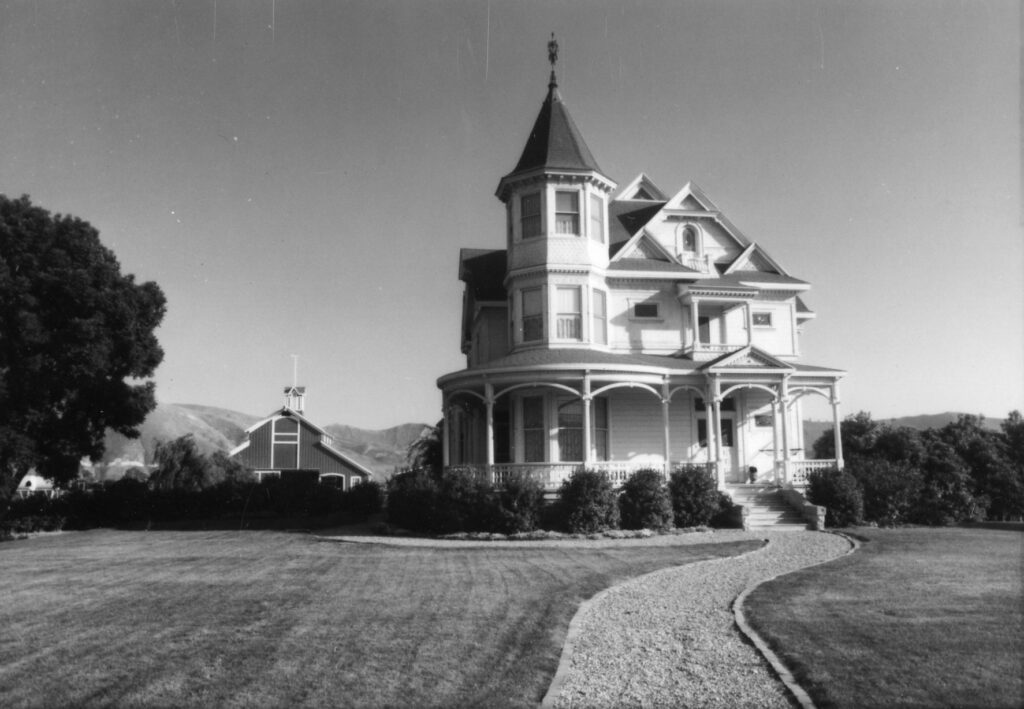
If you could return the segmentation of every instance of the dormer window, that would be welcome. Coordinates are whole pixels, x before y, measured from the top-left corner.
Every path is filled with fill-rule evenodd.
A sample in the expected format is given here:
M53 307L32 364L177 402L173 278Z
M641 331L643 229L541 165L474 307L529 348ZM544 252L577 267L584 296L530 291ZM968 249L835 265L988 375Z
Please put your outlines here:
M559 234L576 235L580 234L579 203L579 193L575 191L556 191L555 233Z
M536 193L522 196L520 201L521 225L522 238L525 239L536 237L542 235L541 210L541 202L539 193Z

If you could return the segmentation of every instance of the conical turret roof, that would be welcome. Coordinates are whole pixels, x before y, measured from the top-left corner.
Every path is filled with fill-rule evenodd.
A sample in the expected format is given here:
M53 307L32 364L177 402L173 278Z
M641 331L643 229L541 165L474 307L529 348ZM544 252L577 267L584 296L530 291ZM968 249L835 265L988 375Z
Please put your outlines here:
M515 169L508 176L540 168L594 171L601 173L600 168L574 122L561 96L553 76L548 93Z

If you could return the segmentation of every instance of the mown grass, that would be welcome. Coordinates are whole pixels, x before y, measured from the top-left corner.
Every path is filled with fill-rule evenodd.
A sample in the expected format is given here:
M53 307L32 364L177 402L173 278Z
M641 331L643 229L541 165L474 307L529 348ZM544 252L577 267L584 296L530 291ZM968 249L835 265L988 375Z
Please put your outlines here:
M670 566L739 553L757 547L756 541L668 547L439 549L329 543L304 535L269 532L125 532L100 530L0 544L0 696L4 707L115 706L533 706L541 699L555 671L568 624L580 601L619 580Z
M752 624L783 658L820 707L1023 707L1024 699L1024 535L1020 531L953 528L857 529L851 532L865 539L859 552L827 564L787 575L765 584L748 597L745 606Z

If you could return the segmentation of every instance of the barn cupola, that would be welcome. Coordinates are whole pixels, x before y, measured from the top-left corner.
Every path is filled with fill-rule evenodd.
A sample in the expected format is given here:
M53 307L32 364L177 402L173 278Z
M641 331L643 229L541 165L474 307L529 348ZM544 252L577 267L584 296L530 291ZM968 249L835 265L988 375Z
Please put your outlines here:
M299 414L303 413L304 408L305 386L300 386L292 385L284 388L284 392L286 401L285 406L290 410Z
M616 185L601 170L571 116L559 90L555 69L559 49L553 34L547 49L551 70L548 92L515 168L501 179L495 195L506 205L508 261L506 279L513 319L513 346L582 345L590 341L582 326L565 325L556 328L557 312L582 313L595 270L602 272L608 266L608 197Z

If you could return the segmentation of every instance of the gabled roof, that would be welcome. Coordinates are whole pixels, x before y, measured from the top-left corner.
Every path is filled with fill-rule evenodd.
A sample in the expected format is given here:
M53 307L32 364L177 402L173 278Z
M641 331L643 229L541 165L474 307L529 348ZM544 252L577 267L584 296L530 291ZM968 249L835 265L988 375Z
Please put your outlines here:
M750 271L767 272L787 275L789 274L756 243L752 243L724 270L723 274L728 274L740 271Z
M513 175L535 169L560 169L602 172L574 122L558 90L557 85L552 78L547 96L538 115L520 158L514 169L509 175Z
M701 371L743 370L758 369L756 370L775 371L780 370L793 371L794 367L790 364L779 359L752 345L748 345L740 349L723 355L700 366Z
M615 255L620 248L634 236L660 212L664 202L652 202L640 200L616 200L609 203L609 239L611 255Z
M630 200L652 202L666 202L668 198L650 179L646 174L641 173L615 197L615 201L621 201Z

